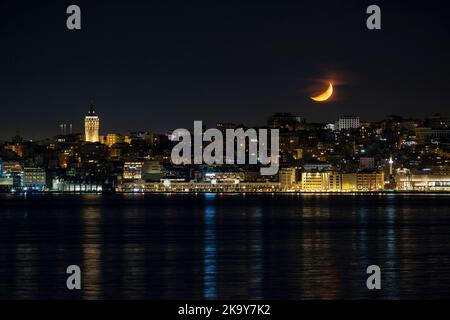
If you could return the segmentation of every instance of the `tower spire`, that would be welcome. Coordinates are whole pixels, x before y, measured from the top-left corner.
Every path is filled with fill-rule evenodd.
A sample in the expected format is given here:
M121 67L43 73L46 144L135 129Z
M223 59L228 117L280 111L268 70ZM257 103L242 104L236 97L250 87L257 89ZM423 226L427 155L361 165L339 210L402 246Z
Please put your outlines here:
M96 115L95 114L95 105L93 100L91 100L90 107L89 115L92 116Z

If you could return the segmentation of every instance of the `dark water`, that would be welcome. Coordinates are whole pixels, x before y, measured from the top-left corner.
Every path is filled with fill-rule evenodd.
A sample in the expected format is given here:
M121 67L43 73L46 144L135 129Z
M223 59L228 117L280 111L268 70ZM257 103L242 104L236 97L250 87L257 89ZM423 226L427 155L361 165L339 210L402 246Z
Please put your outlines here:
M450 298L450 211L449 196L441 195L359 195L355 196L309 195L201 195L46 195L22 196L0 195L0 299L274 299L375 299ZM79 265L83 272L81 292L66 290L66 267L73 264ZM382 290L375 292L366 289L366 267L373 263L382 268Z

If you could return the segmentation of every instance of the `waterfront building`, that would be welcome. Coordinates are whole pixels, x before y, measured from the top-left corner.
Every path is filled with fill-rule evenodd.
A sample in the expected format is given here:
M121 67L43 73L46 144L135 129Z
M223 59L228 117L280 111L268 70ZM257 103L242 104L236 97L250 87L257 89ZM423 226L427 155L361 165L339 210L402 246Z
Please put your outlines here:
M279 172L279 182L283 190L290 190L295 186L296 182L296 168L281 168Z
M163 166L162 166L161 162L157 161L144 161L144 163L142 167L142 179L146 181L157 181L159 182L164 176Z
M22 187L23 171L23 166L18 162L4 162L3 165L3 175L4 177L12 179L13 183L13 189L21 189Z
M218 170L214 171L208 171L204 173L203 180L209 182L214 180L218 182L241 182L245 180L245 173L240 171L221 171Z
M328 191L333 192L338 192L342 190L342 176L340 173L336 172L329 172L328 179L329 179L328 184Z
M100 120L95 111L95 109L93 103L91 103L89 112L85 118L85 141L87 142L96 143L94 142L99 142L99 134Z
M255 193L267 193L280 192L281 188L279 183L271 182L245 182L241 183L212 181L208 182L186 182L180 181L166 180L162 182L152 182L148 183L141 181L136 181L124 182L117 187L116 191L121 192L131 192L135 193L146 192L207 192L225 193L230 192L232 193L237 192L246 193L244 192Z
M40 168L24 168L23 175L23 179L22 183L24 188L30 188L38 190L41 190L45 188L46 184L46 173L44 169Z
M13 188L13 179L10 177L8 177L4 176L3 171L3 162L1 157L0 159L0 192L8 192L12 190Z
M96 182L91 182L75 181L67 180L60 178L54 178L52 181L52 186L51 191L56 192L82 193L98 193L104 191L102 183Z
M0 192L8 192L12 190L13 188L14 183L13 178L3 177L0 176Z
M357 173L343 173L342 176L342 191L356 191L357 189Z
M19 163L21 162L15 162L9 161L3 163L3 174L20 173L23 171L23 166Z
M302 191L325 191L326 189L327 184L326 177L326 173L324 172L302 172L301 175L301 187Z
M342 179L340 174L336 172L330 171L318 171L314 172L302 172L301 177L301 190L311 192L334 192L341 191L342 187Z
M397 186L397 190L404 191L450 191L450 175L440 174L442 175L434 174L416 174L414 175L411 174L407 175L402 175L396 176L395 180Z
M384 172L373 171L367 170L362 170L364 171L357 172L356 176L357 180L357 184L356 182L358 192L359 191L376 191L384 189Z

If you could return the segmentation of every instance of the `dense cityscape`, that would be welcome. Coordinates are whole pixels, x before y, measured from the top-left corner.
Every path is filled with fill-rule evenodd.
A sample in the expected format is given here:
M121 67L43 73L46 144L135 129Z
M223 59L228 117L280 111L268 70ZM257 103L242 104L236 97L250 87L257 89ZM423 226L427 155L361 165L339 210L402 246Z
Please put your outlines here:
M51 139L40 141L27 141L18 134L9 141L0 143L0 187L2 192L361 192L390 191L450 191L450 119L437 114L422 120L390 116L379 122L362 121L357 115L342 116L333 123L309 123L301 117L286 113L278 113L271 116L263 127L280 130L280 168L278 174L273 176L261 176L258 165L173 165L170 157L171 149L175 144L170 137L172 132L158 133L137 131L125 134L113 133L100 134L100 118L92 103L84 121L85 133L72 133L72 124L60 124L60 134ZM247 127L230 123L216 123L216 129L223 130Z

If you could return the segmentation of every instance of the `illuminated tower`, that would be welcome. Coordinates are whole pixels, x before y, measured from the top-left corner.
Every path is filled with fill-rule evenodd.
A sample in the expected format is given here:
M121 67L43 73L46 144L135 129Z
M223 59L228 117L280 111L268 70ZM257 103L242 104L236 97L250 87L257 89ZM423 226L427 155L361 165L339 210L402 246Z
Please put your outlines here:
M91 103L89 112L85 118L85 141L88 142L94 143L95 142L99 142L99 130L100 122L99 118L96 114L93 103Z
M391 156L389 160L389 173L391 177L393 174L393 166L394 162L392 156Z

